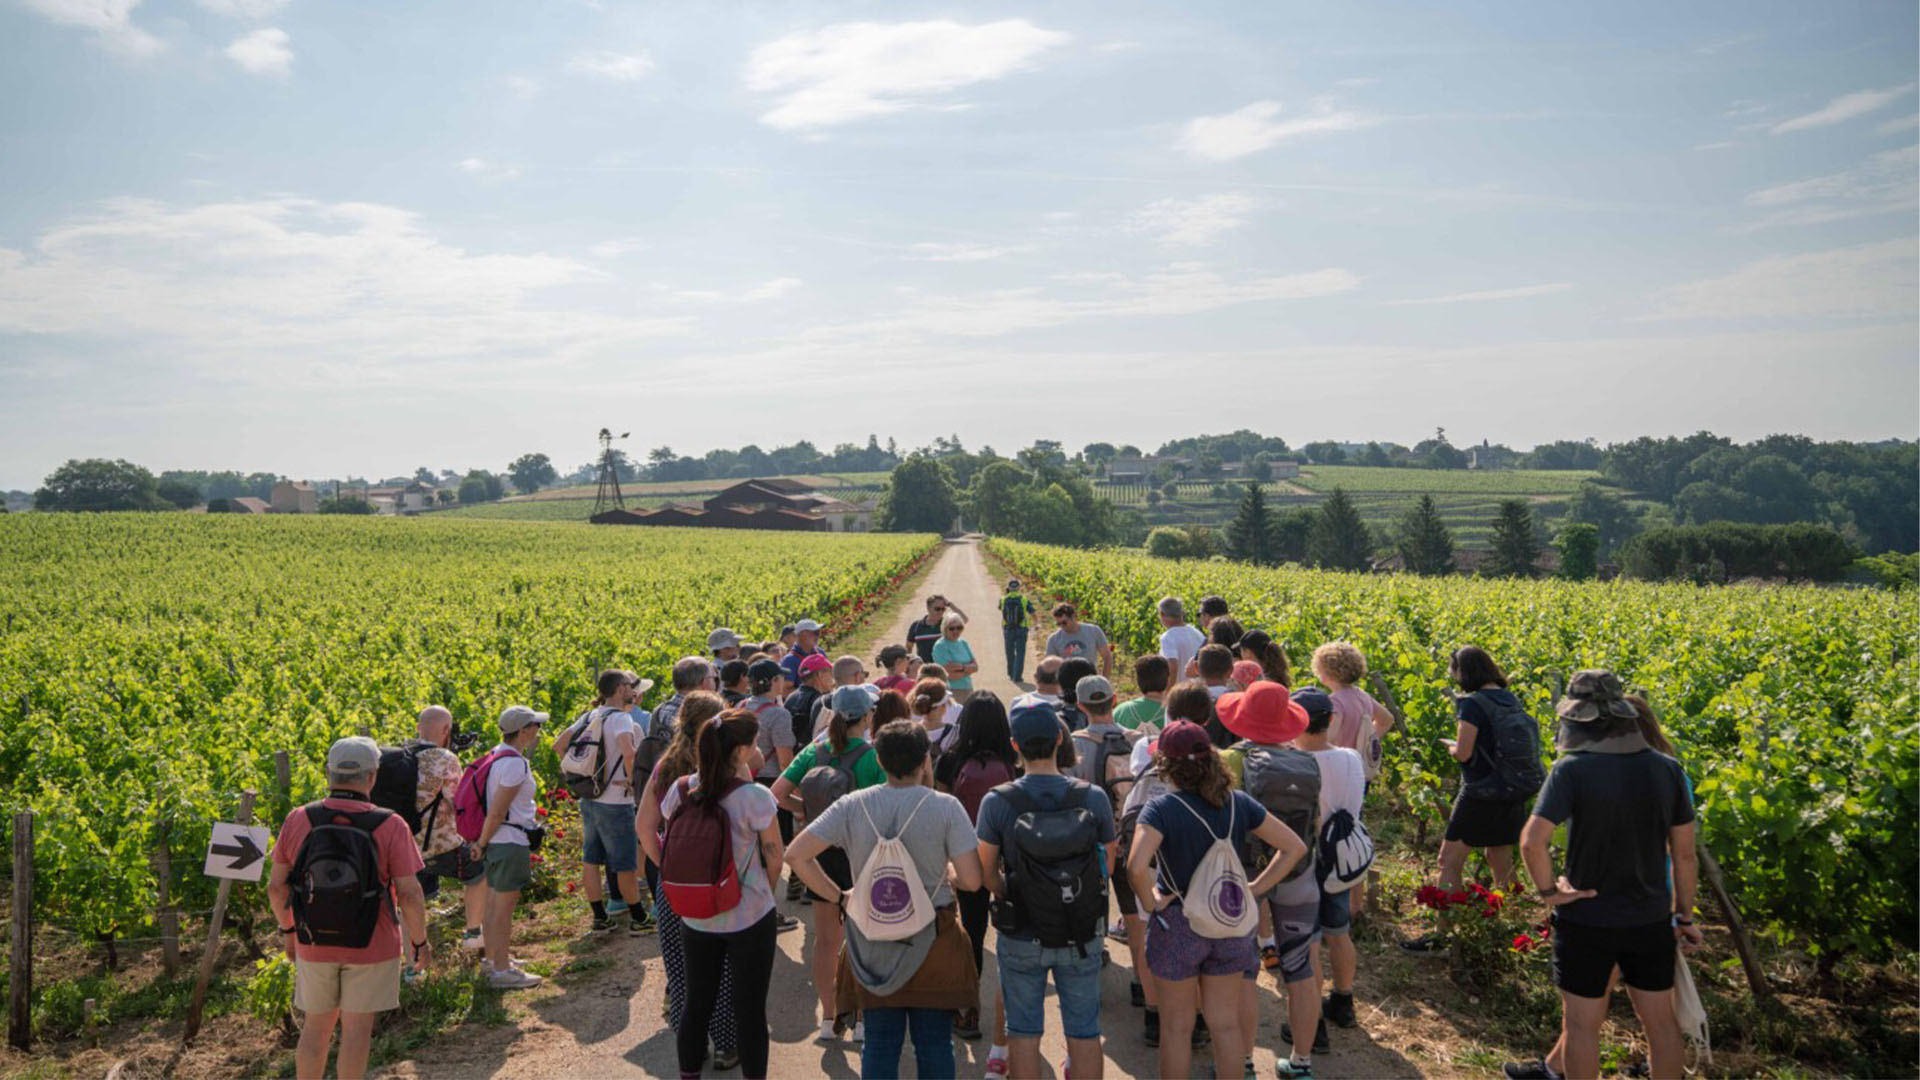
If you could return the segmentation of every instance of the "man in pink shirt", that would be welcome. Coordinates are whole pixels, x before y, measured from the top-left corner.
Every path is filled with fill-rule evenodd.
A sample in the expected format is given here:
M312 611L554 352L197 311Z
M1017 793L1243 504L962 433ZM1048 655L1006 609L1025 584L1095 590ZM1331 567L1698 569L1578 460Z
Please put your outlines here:
M305 1016L296 1054L296 1075L302 1079L322 1077L336 1024L342 1029L336 1072L343 1080L365 1076L376 1013L398 1008L404 919L407 950L414 968L425 968L431 962L422 889L417 876L424 864L404 819L367 801L378 766L379 748L370 738L354 737L335 741L326 757L329 797L294 810L283 823L274 847L268 894L288 955L296 964L295 1005ZM360 890L338 887L363 873L380 889L359 900Z

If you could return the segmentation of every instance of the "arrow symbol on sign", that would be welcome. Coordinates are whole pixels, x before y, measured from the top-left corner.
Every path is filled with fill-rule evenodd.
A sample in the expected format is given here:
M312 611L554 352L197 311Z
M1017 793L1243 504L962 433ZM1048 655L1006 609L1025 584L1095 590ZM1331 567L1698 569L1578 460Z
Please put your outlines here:
M254 842L249 834L242 832L237 835L236 844L228 845L214 843L209 846L210 855L231 857L234 861L230 864L229 869L236 870L244 869L261 860L265 854Z

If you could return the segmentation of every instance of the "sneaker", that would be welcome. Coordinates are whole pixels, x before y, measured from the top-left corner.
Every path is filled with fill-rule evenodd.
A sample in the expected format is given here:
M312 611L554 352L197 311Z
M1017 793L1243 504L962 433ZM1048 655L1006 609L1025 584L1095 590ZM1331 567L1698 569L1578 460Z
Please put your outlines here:
M850 1037L850 1041L856 1045L864 1044L864 1021L856 1021L852 1030Z
M1245 1059L1243 1070L1243 1080L1257 1080L1257 1071L1252 1057L1250 1056Z
M1149 1008L1144 1011L1143 1032L1143 1041L1149 1048L1157 1048L1160 1043L1160 1016L1157 1008Z
M811 906L813 902L812 894L802 891L798 897L798 902L803 905Z
M1137 1008L1146 1006L1143 986L1138 980L1130 983L1129 992L1130 1004Z
M503 971L498 969L489 973L487 979L490 988L504 990L527 989L539 986L544 980L540 976L511 967Z
M957 1011L952 1026L955 1035L964 1040L971 1041L980 1039L983 1033L979 1025L979 1012L977 1008Z
M1411 954L1436 956L1447 952L1447 942L1441 934L1429 933L1418 938L1403 940L1398 945L1404 951Z
M821 1021L814 1042L818 1045L832 1045L838 1041L837 1026L835 1020L829 1018Z
M1312 1067L1310 1063L1294 1063L1289 1055L1282 1055L1276 1061L1275 1070L1276 1076L1284 1080L1313 1080Z
M1279 968L1281 961L1275 945L1262 945L1260 949L1261 963L1264 970L1273 970Z
M609 931L614 928L615 922L611 917L603 914L594 916L591 923L591 932L600 933Z
M1353 996L1350 992L1346 993L1334 991L1323 1001L1323 1018L1338 1027L1351 1029L1357 1025Z
M786 891L786 898L790 901L802 900L804 885L796 876L789 876Z
M711 1068L716 1071L726 1071L737 1067L739 1063L739 1054L737 1050L722 1051L716 1050L711 1060Z
M1325 1016L1317 1023L1312 1049L1313 1053L1326 1053L1330 1051L1330 1045ZM1291 1047L1293 1043L1293 1035L1290 1023L1283 1022L1281 1032L1281 1043L1283 1047Z
M796 918L776 912L776 932L781 933L801 928L801 922Z
M1004 1080L1008 1075L1008 1059L989 1057L985 1067L985 1074L986 1080Z
M1127 931L1124 919L1112 925L1107 933L1108 938L1115 941L1122 942L1127 941Z
M1508 1080L1563 1080L1562 1076L1552 1070L1542 1058L1526 1062L1508 1062L1503 1065L1503 1071Z
M611 899L606 904L606 909L607 913L610 917L617 916L628 911L630 906L623 900L619 899Z
M463 935L460 942L460 948L466 951L478 952L484 950L484 942L482 930L476 929L468 929Z
M645 915L643 908L633 914L629 921L628 932L630 937L638 937L645 936L655 933L657 929L656 925Z

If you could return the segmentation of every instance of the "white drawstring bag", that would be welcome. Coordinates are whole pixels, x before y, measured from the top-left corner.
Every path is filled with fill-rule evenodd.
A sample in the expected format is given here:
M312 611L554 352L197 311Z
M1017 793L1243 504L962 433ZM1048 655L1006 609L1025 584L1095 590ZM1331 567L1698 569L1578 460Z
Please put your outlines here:
M1674 985L1676 1014L1684 1038L1698 1049L1700 1064L1711 1064L1711 1052L1709 1022L1701 1001L1684 952L1676 951L1676 965Z
M934 910L910 852L900 840L913 817L933 794L930 790L914 807L892 838L883 835L874 823L864 798L860 800L861 809L877 839L846 897L845 915L859 930L868 941L898 941L912 936L933 922Z
M1194 870L1182 899L1184 911L1190 927L1200 936L1212 939L1227 939L1251 935L1257 926L1258 916L1239 855L1231 841L1235 819L1235 802L1228 798L1229 818L1226 836L1215 836L1204 818L1177 795L1168 795L1169 799L1194 816L1214 839Z

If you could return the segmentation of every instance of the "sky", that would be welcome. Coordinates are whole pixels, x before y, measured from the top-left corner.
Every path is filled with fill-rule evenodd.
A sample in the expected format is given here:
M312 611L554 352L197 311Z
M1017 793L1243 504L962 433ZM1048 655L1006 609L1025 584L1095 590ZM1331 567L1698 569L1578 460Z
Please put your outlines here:
M1782 430L1824 438L1914 438L1920 425L1916 249L1916 6L1907 2L1252 3L656 3L454 0L0 0L0 486L30 488L68 457L124 457L154 468L236 468L317 477L490 467L537 450L566 470L592 458L597 429L633 430L633 451L895 439L908 448L947 434L1009 452L1038 438L1142 444L1244 426L1290 440L1418 440L1443 426L1456 444L1714 431L1745 440Z

